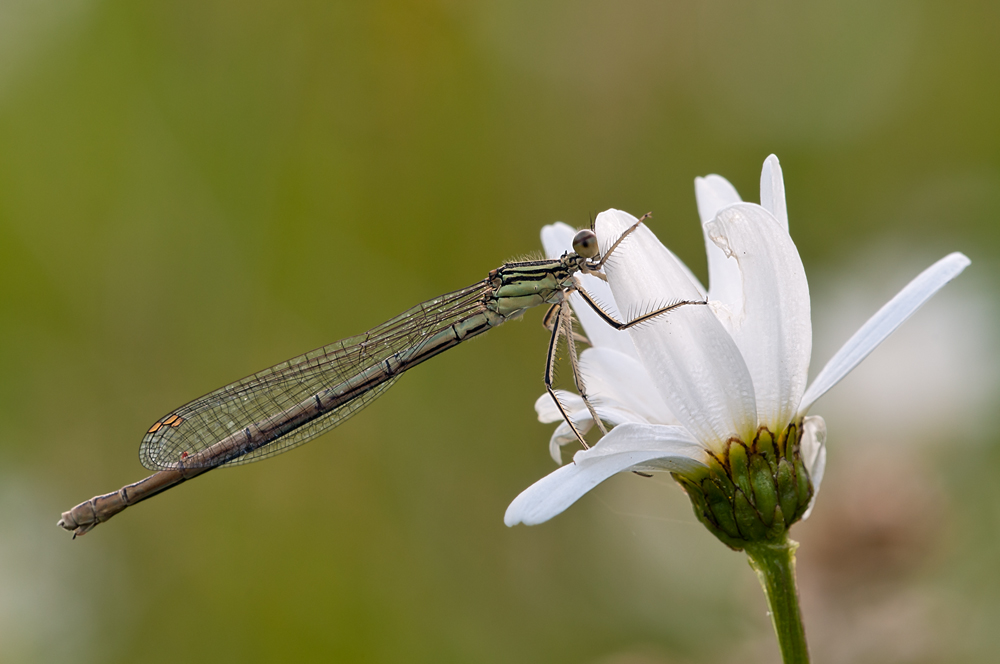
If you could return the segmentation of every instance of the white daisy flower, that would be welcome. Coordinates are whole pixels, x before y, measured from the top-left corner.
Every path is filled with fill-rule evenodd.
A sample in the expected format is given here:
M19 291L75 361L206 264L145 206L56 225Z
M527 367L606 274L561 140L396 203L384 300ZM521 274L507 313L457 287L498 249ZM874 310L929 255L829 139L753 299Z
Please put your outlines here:
M574 295L572 305L592 345L581 354L582 373L598 416L614 428L592 448L575 453L573 460L519 494L504 515L507 525L540 523L552 518L607 478L622 471L669 471L687 490L699 519L726 544L738 549L748 542L772 540L810 512L824 470L826 427L821 417L806 415L813 403L856 366L939 289L970 264L962 253L952 253L925 270L879 311L836 354L806 389L812 341L808 284L798 252L790 236L780 166L773 154L765 161L761 178L761 205L742 202L733 186L717 174L695 179L696 197L707 245L710 286L707 306L686 306L621 333L608 326ZM582 286L623 320L671 301L704 299L707 294L694 275L642 225L617 248L605 267L607 283L586 274ZM595 224L602 253L637 219L618 209L600 213ZM574 231L564 223L545 227L541 237L550 258L569 250ZM560 391L560 398L580 430L589 430L594 423L580 396ZM549 449L559 463L560 446L576 438L564 422L554 432ZM535 404L542 422L562 419L547 394Z

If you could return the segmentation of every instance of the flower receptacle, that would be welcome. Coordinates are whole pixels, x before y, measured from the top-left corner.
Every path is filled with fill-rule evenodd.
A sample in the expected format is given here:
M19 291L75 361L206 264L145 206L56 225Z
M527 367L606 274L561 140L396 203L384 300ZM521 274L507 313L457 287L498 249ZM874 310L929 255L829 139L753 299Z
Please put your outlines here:
M673 473L673 478L683 486L692 502L696 517L721 541L734 550L742 550L751 544L784 541L788 528L805 514L815 491L801 456L800 443L802 427L800 422L792 422L777 437L764 426L759 428L754 440L749 444L735 437L727 441L724 454L712 454L706 469L690 473Z

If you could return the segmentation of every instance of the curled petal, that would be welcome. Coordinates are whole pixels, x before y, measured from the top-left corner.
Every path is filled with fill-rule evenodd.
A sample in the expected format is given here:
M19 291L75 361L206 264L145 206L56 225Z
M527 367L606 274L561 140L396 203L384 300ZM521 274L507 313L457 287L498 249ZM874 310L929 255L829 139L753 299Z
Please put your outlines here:
M577 438L568 425L564 420L555 430L550 438L549 445L549 450L550 456L557 465L562 465L563 461L562 456L562 446L577 442ZM583 410L570 415L575 425L580 432L585 435L592 428L594 423L589 411Z
M681 427L637 424L624 424L617 427L592 448L577 453L573 463L561 467L523 491L508 507L504 520L506 525L511 526L521 523L533 525L546 521L562 512L591 489L616 473L632 469L653 469L677 472L689 472L704 467L704 449L691 438L689 433Z
M796 247L787 232L771 214L761 206L749 203L739 203L726 208L704 227L712 240L738 264L741 280L742 309L730 310L729 329L746 363L753 380L759 422L780 431L795 415L806 386L812 339L809 290L804 269Z
M536 400L535 407L539 420L546 423L559 422L550 439L549 448L550 454L557 464L562 464L561 447L565 445L578 442L576 436L547 391ZM599 417L613 427L625 423L650 423L649 419L633 408L634 404L605 396L591 400ZM556 390L556 394L567 414L581 433L586 435L595 424L590 412L579 395L561 390ZM624 359L622 354L616 354Z
M721 209L742 201L734 187L724 178L715 174L695 179L695 189L697 205L705 237L709 278L708 296L710 300L720 302L727 308L738 308L742 294L738 267L735 261L729 258L725 254L709 237L705 225L713 220Z
M591 307L585 303L579 294L574 293L570 297L570 302L576 317L593 346L611 348L634 358L638 357L630 337L627 332L616 330L603 321ZM546 256L550 258L558 258L568 251L572 251L572 241L577 231L567 224L561 222L543 227L541 237ZM592 275L578 274L579 282L592 298L614 317L620 319L620 314L610 288L606 282Z
M547 391L536 399L535 408L539 421L544 423L559 422L559 426L555 429L550 438L549 447L550 455L558 465L562 463L561 452L561 446L575 442L577 438ZM579 395L562 390L556 390L556 396L579 431L585 435L593 427L594 423L592 416Z
M765 160L762 170L760 181L761 206L770 212L787 233L789 229L789 225L785 197L782 172L778 158L772 154Z
M535 408L539 421L543 423L550 423L564 420L562 415L549 394L546 392L536 399ZM569 412L583 410L587 410L581 397L574 393L563 390L555 390L556 394L564 408Z
M813 494L808 507L802 518L804 521L810 515L816 500L824 474L826 459L826 441L827 431L824 419L818 416L810 416L804 418L802 427L801 450L806 468L813 486Z
M595 404L595 410L602 421L613 427L628 423L648 424L648 421L628 408L615 404ZM561 446L577 443L578 439L564 419L560 423L551 436L549 446L550 455L557 464L563 464ZM595 425L589 410L584 409L568 413L580 432L585 435Z
M699 440L723 442L734 434L748 441L758 427L752 380L738 348L709 307L700 305L685 306L630 329L639 356L671 413ZM611 286L621 309L639 314L677 300L698 300L701 292L688 278L680 263L645 226L640 226L618 246L605 268ZM598 215L596 226L602 249L606 250L633 222L635 218L614 209Z
M885 305L856 332L822 369L804 395L798 409L800 414L807 412L813 403L844 377L943 286L959 274L971 263L963 253L955 252L941 259L921 273Z

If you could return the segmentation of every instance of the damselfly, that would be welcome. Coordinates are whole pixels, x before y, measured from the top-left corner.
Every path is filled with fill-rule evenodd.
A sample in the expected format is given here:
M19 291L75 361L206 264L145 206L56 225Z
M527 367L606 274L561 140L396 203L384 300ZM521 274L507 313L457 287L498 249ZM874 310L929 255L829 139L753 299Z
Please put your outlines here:
M588 228L574 236L573 249L557 259L510 263L491 271L486 279L471 286L424 302L359 336L348 338L293 358L214 391L175 410L157 421L145 434L140 447L141 463L157 473L112 493L97 496L63 513L58 525L80 536L132 505L215 468L243 464L273 456L304 443L345 421L388 389L408 369L541 304L551 305L543 321L552 332L544 375L545 387L582 445L588 445L557 398L552 385L558 344L565 337L576 385L599 429L607 433L587 396L576 360L575 338L567 295L574 291L610 325L621 330L694 302L681 301L657 308L624 323L609 314L578 284L577 272L605 278L601 270L613 251L647 216L643 217L600 256L596 234Z

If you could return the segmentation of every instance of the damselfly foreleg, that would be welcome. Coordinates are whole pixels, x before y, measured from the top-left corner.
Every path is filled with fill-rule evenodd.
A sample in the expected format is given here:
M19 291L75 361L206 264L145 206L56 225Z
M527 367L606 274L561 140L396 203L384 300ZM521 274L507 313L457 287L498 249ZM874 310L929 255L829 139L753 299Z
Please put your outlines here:
M622 331L643 323L687 305L708 305L707 300L683 300L671 303L657 308L628 321L624 322L618 320L601 306L578 282L575 289L583 299L602 319L606 323L617 330Z

